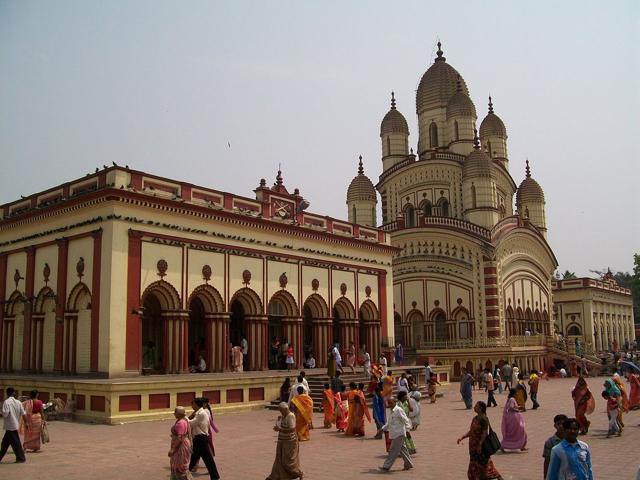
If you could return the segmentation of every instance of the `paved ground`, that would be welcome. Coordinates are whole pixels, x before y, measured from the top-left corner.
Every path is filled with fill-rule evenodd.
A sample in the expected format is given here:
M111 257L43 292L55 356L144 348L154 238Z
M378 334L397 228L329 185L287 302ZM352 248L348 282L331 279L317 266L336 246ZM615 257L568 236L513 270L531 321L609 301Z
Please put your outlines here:
M169 421L153 422L111 426L58 422L50 422L51 443L47 445L42 453L29 455L27 464L11 464L15 458L9 453L0 466L0 478L13 478L58 480L93 479L168 479ZM401 463L397 462L390 477L401 479L422 478L465 479L468 457L467 445L456 446L456 438L466 432L473 414L464 409L457 393L457 384L442 389L446 395L434 405L424 404L422 424L414 436L418 451L414 458L416 469L408 472L401 471ZM262 410L236 414L218 415L216 420L221 431L216 440L217 463L223 479L263 480L270 472L276 443L276 435L271 428L278 413ZM376 468L384 459L384 443L370 438L374 431L370 427L367 438L348 438L331 430L319 429L312 431L312 440L301 445L301 461L308 480L327 478L328 471L335 476L357 475L361 477L383 477ZM529 451L524 453L496 454L494 463L505 479L538 480L542 477L542 462L541 453L543 442L553 432L552 417L557 413L573 414L570 392L575 381L556 379L541 383L539 398L541 410L524 412L529 439ZM606 415L600 393L603 379L590 379L589 383L598 400L596 410L591 417L592 425L589 436L582 437L591 447L596 479L632 480L638 467L637 450L640 441L640 410L626 415L626 430L621 438L605 439ZM506 394L497 396L499 408L489 409L490 420L498 432ZM206 470L202 469L194 479L207 479ZM477 399L486 399L485 392L477 392ZM316 413L317 425L322 425L321 415Z

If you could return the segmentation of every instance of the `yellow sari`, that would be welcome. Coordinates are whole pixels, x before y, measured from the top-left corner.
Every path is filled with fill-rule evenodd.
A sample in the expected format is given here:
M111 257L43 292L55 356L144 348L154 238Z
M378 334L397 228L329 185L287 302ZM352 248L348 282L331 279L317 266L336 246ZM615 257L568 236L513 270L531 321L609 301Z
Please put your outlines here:
M300 394L292 398L291 403L295 407L296 431L299 441L306 441L310 439L310 430L312 425L313 415L313 399L307 394Z

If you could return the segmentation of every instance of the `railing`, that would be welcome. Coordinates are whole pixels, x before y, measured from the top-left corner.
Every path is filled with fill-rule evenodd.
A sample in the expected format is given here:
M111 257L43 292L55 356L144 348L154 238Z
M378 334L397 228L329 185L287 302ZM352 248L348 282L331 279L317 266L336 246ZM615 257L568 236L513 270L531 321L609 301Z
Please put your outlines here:
M417 225L413 226L405 226L404 220L396 221L387 223L381 226L380 229L386 231L393 231L405 229L425 227L441 227L454 228L472 233L479 236L488 241L491 239L491 233L489 230L475 224L467 221L452 217L438 216L431 216L429 217L421 216Z
M422 342L418 348L421 349L447 349L470 348L512 347L543 346L547 344L547 338L543 335L533 335L531 336L518 336L491 338L487 338L481 337L469 339L462 339L447 341L440 341Z

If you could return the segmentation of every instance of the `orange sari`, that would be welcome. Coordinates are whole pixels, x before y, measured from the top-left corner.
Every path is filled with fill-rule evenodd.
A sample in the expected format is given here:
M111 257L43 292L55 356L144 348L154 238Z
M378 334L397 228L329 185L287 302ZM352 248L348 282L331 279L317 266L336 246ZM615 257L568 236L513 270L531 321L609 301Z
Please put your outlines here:
M292 398L291 403L295 407L296 431L299 441L306 441L310 439L310 433L313 417L313 399L307 394L300 394Z
M626 388L622 380L619 376L611 377L615 383L618 387L620 391L622 396L621 401L622 399L622 412L629 412L629 398L626 391Z
M338 431L343 431L347 427L347 423L346 419L347 413L344 407L340 391L334 395L335 403L335 423Z
M359 390L349 392L349 411L346 431L345 434L351 436L365 436L365 426L364 417L366 416L367 420L371 423L371 418L363 392Z
M330 428L335 421L334 417L335 411L335 399L332 390L328 389L323 391L323 400L324 424L324 428Z
M382 397L387 398L391 396L393 391L393 385L394 381L392 377L388 375L383 378L383 384Z
M629 382L630 386L629 401L629 409L636 409L640 408L640 379L639 375L634 373L630 373L628 377Z
M589 428L590 423L587 419L585 415L593 413L595 406L595 400L588 387L587 383L583 377L580 376L572 392L572 396L574 400L575 411L576 419L580 425L581 434L587 433Z

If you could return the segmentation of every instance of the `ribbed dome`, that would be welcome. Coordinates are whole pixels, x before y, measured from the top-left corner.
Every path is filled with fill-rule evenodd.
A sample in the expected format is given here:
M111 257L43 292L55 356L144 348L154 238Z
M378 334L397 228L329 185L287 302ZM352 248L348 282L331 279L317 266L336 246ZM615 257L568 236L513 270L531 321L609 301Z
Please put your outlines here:
M502 120L494 113L493 108L491 97L489 97L489 111L487 115L483 120L480 126L480 137L485 138L491 135L499 136L507 139L507 134L505 126Z
M518 188L516 194L516 205L518 206L530 203L544 203L544 193L541 187L536 180L531 177L529 163L527 159L526 164L526 176Z
M474 104L468 96L461 91L457 91L450 99L447 105L447 119L458 116L476 117L476 112Z
M364 173L362 158L360 155L360 159L358 171L358 175L353 178L348 188L347 195L347 202L362 200L377 202L376 191L371 181Z
M399 133L409 135L409 131L407 122L404 116L396 109L394 94L392 91L391 107L381 122L380 133L381 138L384 134Z
M495 174L492 168L492 161L488 154L480 148L478 139L476 135L475 140L475 145L474 149L466 158L463 165L463 178L478 177L493 177Z
M434 63L423 75L419 84L416 95L416 111L418 115L427 109L447 106L449 99L455 94L457 89L456 85L459 78L462 92L468 96L469 94L466 84L458 72L453 67L446 63L446 59L442 55L441 45L438 41L438 48L437 57Z

